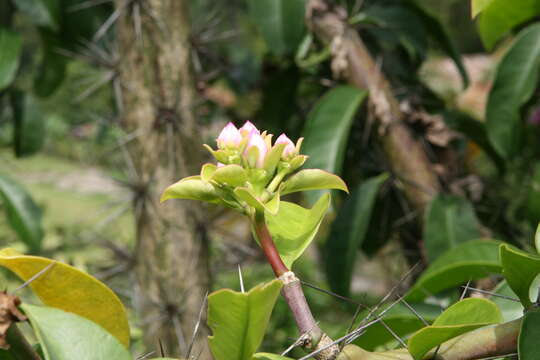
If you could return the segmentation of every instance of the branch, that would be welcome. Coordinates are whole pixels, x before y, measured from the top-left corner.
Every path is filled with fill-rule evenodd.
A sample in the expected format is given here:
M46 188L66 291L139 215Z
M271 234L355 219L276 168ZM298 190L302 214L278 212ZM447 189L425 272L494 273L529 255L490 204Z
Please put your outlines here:
M440 189L440 184L432 166L420 142L414 138L410 130L403 122L404 115L388 81L367 49L355 29L349 27L344 10L339 7L334 7L324 0L309 0L306 16L306 21L309 27L319 39L330 46L333 55L332 68L336 75L345 77L352 85L369 91L371 101L377 121L380 139L393 171L402 182L405 194L412 205L421 212Z

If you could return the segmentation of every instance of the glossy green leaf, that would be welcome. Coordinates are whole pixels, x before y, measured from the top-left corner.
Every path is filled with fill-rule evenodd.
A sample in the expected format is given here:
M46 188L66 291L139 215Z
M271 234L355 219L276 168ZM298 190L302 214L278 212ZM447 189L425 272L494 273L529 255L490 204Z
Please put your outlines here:
M242 166L233 164L234 165L228 165L221 167L217 168L214 172L212 176L212 180L222 184L227 185L232 187L243 186L248 180L246 172Z
M266 210L265 215L266 223L284 263L290 268L294 261L299 258L314 238L330 204L330 194L325 194L315 203L311 209L307 209L293 203L282 201L277 215L271 215Z
M503 243L500 248L500 256L502 268L502 272L508 284L521 301L525 308L529 308L532 304L529 294L531 285L540 272L540 257L518 250Z
M478 328L492 324L498 323L502 321L502 315L496 304L486 299L478 298L467 298L456 303L448 308L434 321L432 325L421 329L411 336L408 341L408 348L411 355L417 360L422 359L427 352L446 341L460 335Z
M35 25L46 27L52 30L59 30L59 25L61 14L61 6L59 0L12 0L18 9L18 10L25 14L28 20Z
M504 321L511 321L522 317L524 312L524 308L520 302L518 302L495 296L490 296L489 299L497 305L501 311ZM506 281L503 280L498 284L496 288L492 290L493 293L515 299L518 299L517 295L514 293Z
M535 309L528 312L524 316L518 338L518 358L521 360L534 360L538 359L538 340L540 337L540 309Z
M488 276L492 273L500 273L502 270L499 259L499 247L502 242L491 240L473 240L461 244L449 250L434 261L420 277L406 295L406 300L414 302L418 302L431 295L443 290L451 288L467 282L473 280Z
M31 155L37 152L43 146L46 135L45 117L43 115L43 111L40 105L29 93L25 93L21 91L11 91L11 103L13 111L14 126L14 130L13 134L14 138L14 149L17 157L22 157Z
M270 51L277 55L289 54L294 53L302 38L305 32L305 23L304 21L306 0L248 0L249 10L250 15L254 24L256 24Z
M342 169L347 142L355 114L366 95L366 92L350 86L338 86L327 92L317 103L309 114L304 128L303 135L305 139L302 148L302 152L310 157L307 163L310 168L322 169L334 174L340 175ZM321 191L317 191L312 193L307 193L306 197L312 202L320 196Z
M16 75L19 64L20 57L22 49L22 38L19 34L6 29L0 28L0 90L2 90L11 84Z
M388 177L386 173L363 182L346 200L340 209L332 225L330 233L326 240L325 258L326 274L332 290L339 294L348 296L350 289L350 284L359 247L366 235L377 193L384 182ZM337 257L336 254L342 254Z
M475 17L494 1L495 0L471 0L471 15L473 18Z
M125 308L114 292L97 279L69 265L42 257L22 255L12 249L7 248L0 251L0 266L8 269L13 272L24 281L34 278L29 286L45 305L64 310L84 317L100 325L127 347L129 346L130 332Z
M296 173L290 177L284 182L284 186L282 190L283 195L296 192L321 189L336 189L348 192L347 184L338 176L323 170L317 169L305 169Z
M462 197L450 195L438 194L429 205L425 213L423 236L425 254L429 262L433 262L437 258L445 252L461 243L480 238L480 225L473 208L469 201Z
M208 340L210 348L215 360L252 360L252 356L260 345L264 336L267 325L282 284L278 279L266 284L261 284L245 293L236 292L228 289L219 290L208 296L208 324L213 334Z
M46 360L71 360L75 359L82 360L132 360L131 356L127 349L112 335L95 323L81 316L55 308L23 304L21 307L29 319L38 340L42 347Z
M540 253L540 222L537 227L537 229L535 235L535 246L538 253Z
M163 202L170 199L186 199L204 201L214 203L219 202L219 198L213 186L207 182L200 179L200 176L192 176L183 179L165 189L161 196L160 201Z
M5 174L0 174L0 198L9 223L21 240L26 244L30 251L35 252L39 251L43 237L42 218L42 211L33 200L28 192L21 185Z
M275 354L267 353L256 353L255 355L254 353L253 359L262 360L293 360L293 359Z
M537 86L540 63L540 24L535 24L528 27L521 32L502 59L497 69L493 86L490 92L486 109L486 125L489 138L496 150L505 158L510 158L520 150L523 127L520 114L521 107L528 102Z
M395 304L384 316L384 323L390 328L399 336L403 338L409 335L425 326L421 320L403 304ZM366 329L365 333L353 343L359 346L366 350L371 351L375 350L377 347L386 345L396 340L381 323L375 323ZM416 312L423 317L426 321L430 323L441 314L441 307L434 305L421 303L417 304L408 304L413 307ZM366 311L358 317L363 319L370 311Z
M478 27L480 35L485 46L490 49L495 45L497 41L515 27L540 14L540 0L492 0L483 9L478 21Z

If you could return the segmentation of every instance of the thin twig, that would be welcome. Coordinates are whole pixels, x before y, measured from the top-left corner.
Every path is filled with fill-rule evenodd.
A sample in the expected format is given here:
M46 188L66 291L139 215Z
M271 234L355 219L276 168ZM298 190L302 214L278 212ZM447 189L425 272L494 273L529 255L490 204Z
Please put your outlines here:
M520 302L520 300L515 298L499 294L485 290L471 287L467 288L469 289L483 294L487 294L492 296L497 297L511 301L518 302Z

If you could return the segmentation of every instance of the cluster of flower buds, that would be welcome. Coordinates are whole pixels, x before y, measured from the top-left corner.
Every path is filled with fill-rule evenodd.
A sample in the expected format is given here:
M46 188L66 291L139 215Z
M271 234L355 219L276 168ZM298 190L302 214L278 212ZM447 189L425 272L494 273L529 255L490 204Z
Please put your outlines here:
M303 138L300 138L295 145L285 134L280 135L272 145L272 133L260 132L249 120L239 129L232 123L227 124L216 139L217 149L204 145L218 163L203 164L200 175L185 178L167 188L162 196L161 201L173 198L193 199L216 203L220 203L248 214L259 212L277 213L281 195L299 191L318 189L339 189L347 191L347 187L339 177L318 169L297 170L305 163L307 156L299 154Z

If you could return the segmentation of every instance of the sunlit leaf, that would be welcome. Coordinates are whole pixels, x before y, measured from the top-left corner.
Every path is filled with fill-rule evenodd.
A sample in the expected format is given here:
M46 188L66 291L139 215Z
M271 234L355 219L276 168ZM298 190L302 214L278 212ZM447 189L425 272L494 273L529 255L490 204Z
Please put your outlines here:
M515 40L512 46L503 57L498 66L492 88L490 92L486 109L486 125L489 138L496 150L505 158L509 158L517 154L521 146L521 141L523 134L523 127L520 114L521 107L529 101L537 86L540 63L540 24L534 24L523 30Z
M471 17L475 17L494 1L495 0L471 0Z
M408 349L412 356L417 360L422 359L427 352L446 341L462 334L487 325L498 323L502 321L502 316L500 311L496 305L487 299L477 298L467 298L456 303L448 308L434 321L432 325L421 329L411 336L408 341Z
M499 259L499 247L502 242L491 240L473 240L468 242L461 244L449 250L434 261L418 279L406 296L407 301L418 302L431 295L443 290L451 288L467 282L473 280L488 276L493 273L500 273L502 270Z
M6 213L9 224L15 231L19 237L28 247L31 252L38 252L41 246L43 236L42 219L42 211L33 200L28 192L18 183L5 174L0 174L0 199L2 200L3 208Z
M84 317L52 307L46 307L23 304L22 309L28 317L45 356L45 360L128 360L133 359L127 349L112 335L100 326Z
M186 199L203 201L213 203L219 202L219 198L213 186L208 182L201 180L199 176L193 176L191 177L185 178L171 185L165 189L161 196L160 201L163 202L170 199Z
M116 295L106 285L89 275L69 265L42 257L21 255L12 249L2 249L0 253L0 266L7 268L19 276L23 281L27 281L42 271L44 271L30 283L30 287L45 305L73 313L88 319L100 325L119 340L123 345L128 346L130 335L126 312L125 308Z
M278 279L266 284L261 284L246 293L242 293L226 289L219 290L208 296L208 324L213 334L208 339L209 345L215 360L252 360L253 355L261 343L265 333L267 325L282 284Z
M284 263L290 268L294 261L299 258L314 238L327 210L330 203L330 194L325 194L315 203L311 209L307 209L293 203L282 201L280 204L278 213L274 216L267 211L265 213L266 223Z
M282 193L283 195L295 192L322 189L336 189L348 192L347 184L338 176L319 169L304 169L294 174L285 181Z
M255 355L254 353L253 359L262 360L293 360L293 359L275 354L267 353L256 353Z

